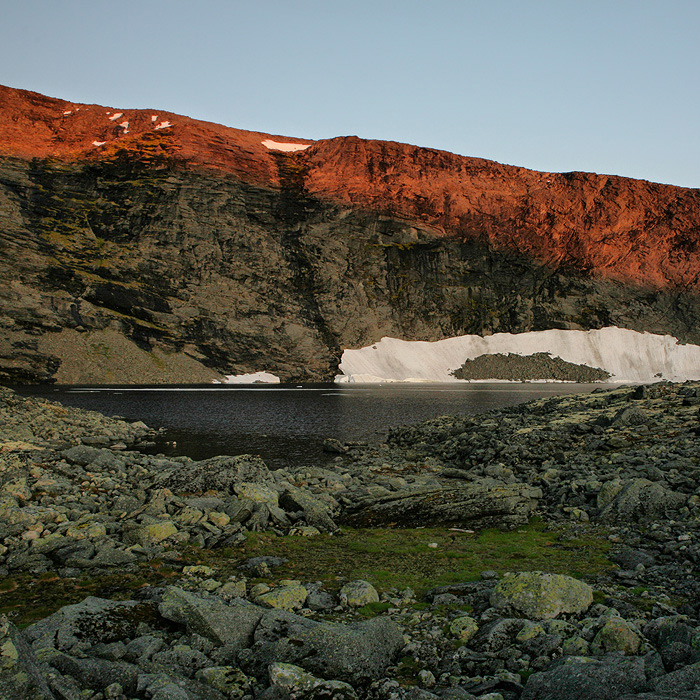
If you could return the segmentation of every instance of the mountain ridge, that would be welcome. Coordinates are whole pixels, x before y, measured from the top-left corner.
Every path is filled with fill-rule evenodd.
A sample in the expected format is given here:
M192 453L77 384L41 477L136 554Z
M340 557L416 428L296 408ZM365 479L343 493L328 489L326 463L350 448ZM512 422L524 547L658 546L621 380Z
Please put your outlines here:
M686 342L700 342L699 286L700 190L590 173L547 173L395 142L365 140L352 136L314 141L235 129L155 110L131 110L79 104L0 86L0 247L6 261L0 266L0 331L0 379L26 381L67 380L114 381L124 374L116 365L95 377L86 343L74 333L102 333L97 346L116 334L134 344L133 358L164 351L187 376L208 377L268 370L289 381L332 379L344 349L372 344L384 336L430 341L468 333L521 332L552 328L585 330L609 325L670 334ZM268 149L263 141L291 144L291 151ZM193 375L181 368L193 361L203 365Z

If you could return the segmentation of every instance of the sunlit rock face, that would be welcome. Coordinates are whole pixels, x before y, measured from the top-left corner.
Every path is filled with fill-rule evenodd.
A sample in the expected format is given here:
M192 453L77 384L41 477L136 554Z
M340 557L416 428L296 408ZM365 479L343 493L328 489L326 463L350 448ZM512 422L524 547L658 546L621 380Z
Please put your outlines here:
M370 346L384 337L430 341L460 336L615 327L672 336L684 342L700 343L698 291L700 220L700 191L609 176L543 173L413 146L347 137L318 141L237 130L165 112L81 105L8 88L0 88L0 381L199 382L264 372L286 381L330 380L335 376L344 350Z

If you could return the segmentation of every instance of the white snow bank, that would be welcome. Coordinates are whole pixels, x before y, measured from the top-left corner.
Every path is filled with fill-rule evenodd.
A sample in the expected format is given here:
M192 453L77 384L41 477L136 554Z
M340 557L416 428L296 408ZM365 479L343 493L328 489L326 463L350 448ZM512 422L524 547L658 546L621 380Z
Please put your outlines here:
M304 150L310 147L311 144L277 142L269 139L267 139L260 142L269 149L287 152L292 152Z
M405 341L386 337L373 346L344 351L339 368L342 373L335 378L337 382L431 381L436 382L461 382L449 373L458 368L466 361L484 354L509 353L524 355L546 352L565 361L603 369L611 374L609 382L650 382L662 380L679 381L700 379L700 346L679 344L673 336L638 332L614 327L591 331L551 330L518 334L500 333L489 336L467 335L433 342Z
M98 147L103 145L107 142L105 141L98 141L96 140L92 142L92 145Z
M239 375L226 375L223 381L219 382L215 380L214 383L231 384L273 383L280 383L279 377L267 372L258 372Z
M173 125L171 122L167 121L163 121L154 127L155 130L159 130L165 128L172 127Z
M151 115L151 122L156 122L158 118L158 115Z
M72 114L72 110L68 110L63 112L63 116L68 116Z
M129 122L127 121L125 121L121 123L120 122L119 126L124 129L124 134L129 133Z
M115 121L123 116L123 113L119 112L120 113L116 113L111 116L110 116L107 118L111 121Z

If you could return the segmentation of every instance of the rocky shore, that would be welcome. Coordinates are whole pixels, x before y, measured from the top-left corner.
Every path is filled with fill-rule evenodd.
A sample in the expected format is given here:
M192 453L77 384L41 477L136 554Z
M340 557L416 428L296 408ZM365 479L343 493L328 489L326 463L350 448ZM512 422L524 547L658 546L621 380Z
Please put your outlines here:
M551 398L475 416L446 417L391 431L385 443L369 446L328 442L325 449L338 455L329 466L271 470L257 456L218 457L202 461L146 455L137 448L155 433L149 427L0 390L0 605L42 583L47 591L72 589L71 604L59 601L38 617L21 607L0 618L0 697L82 700L369 698L379 700L588 700L662 700L700 698L700 491L700 383L599 389L591 394ZM292 542L310 554L314 542L355 544L352 533L399 527L444 533L424 551L457 557L458 552L440 552L452 536L465 552L488 527L513 532L498 537L517 542L535 521L572 563L569 571L534 570L528 551L515 551L512 570L476 569L476 575L422 590L330 575L322 581L296 577L283 556L250 556L245 544L263 536L284 554ZM571 576L588 545L600 547L605 559L582 579ZM90 582L108 581L112 587L88 588ZM81 598L82 588L102 594Z

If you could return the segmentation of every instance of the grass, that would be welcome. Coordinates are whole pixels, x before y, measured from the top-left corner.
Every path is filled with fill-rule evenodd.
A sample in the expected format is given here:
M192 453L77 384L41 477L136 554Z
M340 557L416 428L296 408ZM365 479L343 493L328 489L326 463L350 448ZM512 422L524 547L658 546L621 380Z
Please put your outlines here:
M412 587L418 595L435 586L477 579L483 570L493 570L499 572L540 570L582 577L595 575L613 566L605 557L610 545L605 537L594 531L585 536L570 538L562 531L547 529L541 521L533 520L530 524L516 531L485 530L477 534L457 532L444 528L406 529L345 529L338 535L322 535L314 537L279 537L271 533L250 533L245 544L235 552L237 558L265 555L284 557L289 561L274 572L275 578L292 578L304 581L322 580L328 588L339 588L343 580L366 579L379 589ZM217 569L223 564L214 552L201 551L203 562Z
M419 597L431 587L478 579L481 571L492 570L499 572L541 570L584 578L614 567L605 557L610 545L604 534L590 528L585 535L571 536L566 530L548 528L536 518L528 525L516 531L485 530L475 534L453 531L443 528L391 529L343 529L340 534L311 537L293 536L280 537L270 533L249 533L245 543L239 547L211 550L190 546L180 548L181 563L208 565L216 571L215 578L222 582L232 574L241 575L240 563L249 557L269 555L287 558L287 563L275 570L270 579L256 579L250 583L288 578L304 581L322 581L329 590L337 590L345 580L365 579L381 590L411 587ZM48 615L64 605L75 603L90 595L118 599L128 598L134 590L147 585L168 585L181 576L177 571L157 560L142 564L133 572L116 571L98 575L91 571L76 579L61 579L50 571L37 577L27 574L13 575L0 582L0 613L8 614L21 627ZM368 605L360 614L371 617L387 606L382 603Z

